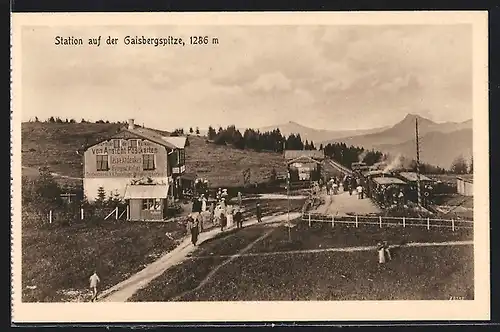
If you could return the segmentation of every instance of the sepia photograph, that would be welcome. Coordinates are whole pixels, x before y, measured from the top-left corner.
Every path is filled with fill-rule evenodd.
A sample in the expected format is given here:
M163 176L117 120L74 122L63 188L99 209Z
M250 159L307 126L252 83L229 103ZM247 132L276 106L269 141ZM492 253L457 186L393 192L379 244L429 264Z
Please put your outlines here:
M372 13L181 14L51 15L13 14L12 146L13 160L13 315L36 320L52 319L85 321L147 319L186 320L279 319L389 319L437 319L476 319L489 317L489 212L487 68L487 15L483 12ZM415 308L402 313L405 302Z

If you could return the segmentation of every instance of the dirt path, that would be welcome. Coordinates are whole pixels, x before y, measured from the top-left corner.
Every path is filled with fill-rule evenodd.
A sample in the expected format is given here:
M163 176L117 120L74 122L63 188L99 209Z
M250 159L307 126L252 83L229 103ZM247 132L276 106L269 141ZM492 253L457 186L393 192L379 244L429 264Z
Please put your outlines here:
M334 248L312 249L301 250L285 251L272 252L252 253L245 254L243 253L239 253L235 255L221 255L201 256L189 257L192 259L221 258L252 257L269 256L293 254L308 254L312 253L333 252L347 252L370 251L375 251L377 247L375 246L359 246L355 247L340 247ZM473 245L473 241L449 241L447 242L436 242L422 243L416 242L398 246L392 246L391 248L420 247L448 246Z
M174 249L129 278L102 292L98 297L98 301L111 302L125 302L140 289L145 287L153 280L163 274L167 269L184 261L190 253L194 251L196 247L191 244L190 238L186 238L179 246ZM221 232L219 228L199 234L199 244L214 237ZM287 220L287 214L267 217L262 218L264 223L271 223ZM255 225L258 222L255 219L245 222L245 226ZM300 213L290 213L290 219L300 218Z

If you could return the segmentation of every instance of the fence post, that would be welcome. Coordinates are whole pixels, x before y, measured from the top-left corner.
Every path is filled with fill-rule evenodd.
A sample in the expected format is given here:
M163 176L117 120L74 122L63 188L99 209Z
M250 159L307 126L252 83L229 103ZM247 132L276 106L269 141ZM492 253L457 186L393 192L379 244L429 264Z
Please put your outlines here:
M379 216L379 226L381 229L382 225L382 218L383 217Z
M309 211L308 218L308 222L310 228L311 226L311 214Z
M115 212L115 219L118 220L119 218L119 212L118 207L116 207Z
M355 218L355 226L357 229L358 225L358 215L356 215Z
M82 207L80 210L80 217L82 221L84 218L84 210Z
M452 221L452 231L455 231L455 224L454 219L450 220Z
M405 217L403 215L402 220L403 224L403 228L405 228L405 223L406 225L405 221Z
M334 217L333 215L332 218L332 227L334 227L334 221L335 223Z
M427 221L427 230L431 229L430 228L430 219L428 216Z
M49 210L49 223L52 223L52 210Z
M129 205L127 205L127 210L126 208L127 213L127 217L126 215L127 220L130 220L130 218Z

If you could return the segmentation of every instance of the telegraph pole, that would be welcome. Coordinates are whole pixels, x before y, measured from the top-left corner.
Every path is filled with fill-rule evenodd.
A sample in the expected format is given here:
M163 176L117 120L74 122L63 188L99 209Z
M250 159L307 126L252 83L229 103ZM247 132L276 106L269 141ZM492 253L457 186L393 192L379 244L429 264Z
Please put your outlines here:
M420 156L419 141L418 122L418 118L416 118L415 121L415 125L416 125L415 129L416 133L416 164L417 186L417 190L418 206L422 208L421 193L420 170Z
M286 183L287 191L287 217L288 235L288 239L290 243L291 241L291 233L290 214L290 180L289 173L287 173L287 185Z

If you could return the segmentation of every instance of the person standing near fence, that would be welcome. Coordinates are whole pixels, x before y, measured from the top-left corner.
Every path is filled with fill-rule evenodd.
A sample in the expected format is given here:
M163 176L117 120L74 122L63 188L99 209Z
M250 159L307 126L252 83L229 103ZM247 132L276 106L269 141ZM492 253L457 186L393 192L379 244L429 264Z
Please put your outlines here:
M97 288L99 283L100 283L100 279L95 270L94 272L89 279L90 283L90 287L92 292L92 296L91 301L94 302L96 301L98 292Z
M238 199L238 204L240 208L242 205L242 193L239 191L237 195Z

